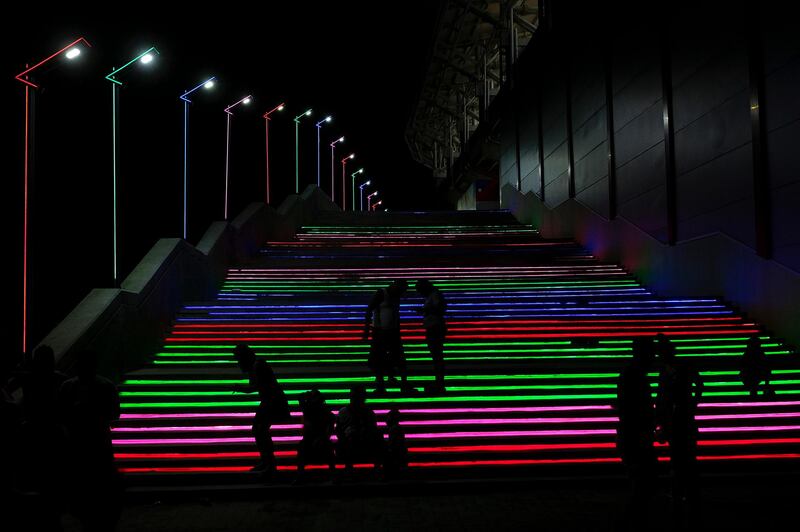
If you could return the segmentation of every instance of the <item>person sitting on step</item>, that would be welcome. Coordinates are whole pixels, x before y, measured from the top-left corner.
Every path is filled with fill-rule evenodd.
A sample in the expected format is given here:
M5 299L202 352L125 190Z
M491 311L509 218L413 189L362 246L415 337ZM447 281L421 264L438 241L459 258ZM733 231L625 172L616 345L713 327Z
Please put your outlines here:
M339 411L336 424L337 448L337 459L344 464L347 472L351 472L355 463L372 463L377 471L381 462L383 452L383 439L377 427L377 422L375 414L366 404L366 390L363 385L359 384L352 387L350 394L350 402Z
M299 403L303 416L303 434L297 453L298 482L300 482L307 464L327 464L332 474L335 470L335 460L333 444L331 440L335 423L335 417L326 403L324 398L319 390L315 389L302 394L299 399Z

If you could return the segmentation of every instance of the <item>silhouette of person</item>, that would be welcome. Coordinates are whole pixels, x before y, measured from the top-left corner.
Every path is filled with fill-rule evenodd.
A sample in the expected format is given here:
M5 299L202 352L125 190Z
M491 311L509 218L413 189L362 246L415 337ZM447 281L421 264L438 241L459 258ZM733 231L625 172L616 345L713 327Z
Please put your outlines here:
M258 359L253 349L245 344L241 343L234 348L234 356L242 372L248 376L249 384L238 388L241 391L258 393L260 403L256 410L252 429L256 445L260 455L260 462L251 470L260 473L266 477L274 475L277 469L274 453L274 447L270 432L271 425L283 422L288 422L291 418L287 399L283 390L276 378L272 369L264 359Z
M319 390L315 389L302 394L299 399L300 406L303 414L303 435L298 451L298 481L307 464L327 464L332 474L335 469L335 458L333 444L331 440L335 423L335 417L326 403L324 398Z
M386 288L377 290L368 306L365 319L364 340L369 339L370 323L372 324L372 335L368 365L375 374L376 392L381 394L386 392L384 380L384 375L388 374L390 381L395 370L401 375L403 391L408 391L406 369L400 327L400 299L407 290L407 282L401 279L393 282Z
M697 372L688 364L675 356L675 347L662 333L657 338L657 352L662 364L659 375L658 392L656 407L656 438L660 443L668 442L673 483L672 488L673 503L677 511L685 512L684 517L688 516L696 502L698 493L696 483L696 453L698 429L695 418L697 403L702 393L703 384Z
M374 464L377 470L381 460L383 441L377 427L377 421L374 412L366 406L366 390L364 386L359 384L352 387L350 393L350 402L339 411L336 424L337 448L337 458L344 464L347 471L351 471L355 462L363 460Z
M447 330L445 318L446 304L445 300L439 289L425 278L416 282L416 291L425 298L424 305L418 310L423 316L423 323L426 339L433 363L436 382L434 391L442 394L445 390L444 376L445 370L443 352L444 342Z
M8 391L8 376L7 372L11 368L0 359L0 499L8 510L3 513L3 525L9 530L21 530L26 527L45 528L35 526L29 519L25 519L25 513L17 502L20 492L18 482L24 471L24 466L20 462L20 452L23 445L21 439L22 414L21 409Z
M60 468L64 462L63 454L66 442L66 436L59 416L58 397L59 389L68 376L55 370L55 355L53 349L46 345L41 345L34 350L30 359L28 369L19 376L22 393L21 404L23 419L21 436L23 444L21 457L26 469L24 477L25 488L38 493L41 498L41 509L51 513L48 519L55 520L62 500L58 493L63 489L62 483L64 476Z
M395 478L404 473L408 466L408 451L405 439L405 434L400 424L400 412L396 409L391 409L387 415L386 426L386 432L388 436L386 443L386 451L384 461L384 474L387 479Z
M769 382L770 378L770 371L767 365L766 356L761 346L761 342L758 335L753 335L748 340L747 345L742 357L742 368L740 372L741 381L752 397L756 396L763 380L763 390L765 395L772 395L772 390Z
M71 477L78 483L77 490L72 491L77 516L88 530L111 530L119 519L122 505L121 498L122 484L114 462L110 425L120 417L120 401L116 386L109 380L96 374L97 354L88 350L77 355L76 376L67 380L61 385L58 396L69 441L70 463L72 467Z
M631 494L627 514L629 529L636 530L645 526L647 503L654 494L657 469L657 458L654 446L654 434L656 426L656 416L648 376L655 353L652 337L638 337L633 340L633 358L630 364L622 370L619 376L617 388L618 397L616 407L619 420L617 428L617 445L631 482Z

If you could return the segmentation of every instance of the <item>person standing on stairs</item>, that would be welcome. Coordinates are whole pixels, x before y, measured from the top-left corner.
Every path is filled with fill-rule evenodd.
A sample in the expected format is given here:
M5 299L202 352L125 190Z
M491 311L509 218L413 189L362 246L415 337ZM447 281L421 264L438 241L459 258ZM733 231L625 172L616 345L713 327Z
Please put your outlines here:
M698 372L685 360L677 358L675 347L664 334L659 333L656 337L656 351L661 361L662 366L659 373L656 407L656 440L661 443L668 443L672 478L672 495L674 511L681 522L691 522L697 509L699 490L697 484L696 454L698 429L695 416L698 402L702 395L703 385Z
M243 386L239 391L258 392L260 403L256 410L252 429L260 456L260 463L251 469L261 473L266 477L272 476L276 471L276 463L274 455L274 448L270 433L270 426L277 423L287 422L291 420L288 402L284 392L277 380L272 369L265 360L257 358L254 350L245 344L238 344L234 350L234 355L242 372L248 375L249 385Z
M439 289L426 279L421 279L416 282L416 290L425 300L423 305L418 311L423 317L423 326L425 330L425 336L432 359L435 377L434 393L445 393L444 375L445 371L443 352L444 342L447 330L445 318L446 304L445 300Z
M742 368L740 372L741 379L744 386L749 392L752 397L757 397L760 387L764 395L775 395L770 385L770 370L767 364L766 355L761 345L760 337L757 334L752 336L748 339L746 348L742 356Z
M386 392L384 377L387 373L391 382L395 369L400 374L402 382L401 386L404 392L408 392L407 377L400 327L400 300L407 290L408 286L405 280L401 279L392 282L387 288L379 289L374 295L368 306L365 318L364 341L370 338L370 324L372 333L368 365L375 374L376 393L382 394Z
M631 493L626 513L626 529L631 530L646 528L648 515L647 506L655 493L657 474L657 456L654 446L654 435L656 424L655 410L648 375L655 353L655 347L651 337L638 337L633 340L633 358L630 364L621 371L618 379L616 408L618 419L616 444L631 483Z

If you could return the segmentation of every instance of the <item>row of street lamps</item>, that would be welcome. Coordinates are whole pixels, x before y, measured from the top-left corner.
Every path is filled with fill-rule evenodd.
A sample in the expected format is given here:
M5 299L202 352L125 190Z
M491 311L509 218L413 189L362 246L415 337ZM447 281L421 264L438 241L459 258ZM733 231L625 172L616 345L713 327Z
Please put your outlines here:
M33 121L30 89L39 89L38 85L30 79L33 71L62 55L69 61L81 55L83 46L90 49L91 45L85 38L80 37L34 65L26 65L26 69L15 77L25 85L24 172L23 192L24 196L23 245L23 291L22 350L27 353L28 345L29 244L29 187L30 149L32 132L30 125ZM160 52L153 46L136 56L120 67L114 69L105 77L112 85L112 186L113 204L112 212L113 266L113 284L118 285L118 236L117 193L118 171L117 167L119 107L119 90L123 85L120 75L128 68L137 64L146 65L152 62ZM183 168L183 239L187 238L188 196L189 170L188 165L189 113L190 95L201 89L211 90L215 85L216 77L211 77L179 96L184 105ZM224 218L228 219L229 200L228 196L229 184L230 140L233 111L237 106L250 104L254 98L248 94L224 109L227 116L225 172ZM263 115L265 123L266 183L266 203L271 204L270 162L269 157L269 124L272 114L285 109L285 103L281 103ZM301 118L312 116L312 108L295 117L295 193L299 193L299 127ZM317 186L321 188L320 161L320 130L323 125L332 121L333 117L329 115L316 123L317 133ZM341 160L342 168L341 210L347 210L345 174L347 162L355 158L355 154L351 153ZM334 163L336 145L345 141L341 136L331 142L331 200L335 202ZM351 174L351 210L355 210L355 186L356 176L365 172L362 168ZM360 210L364 210L363 195L365 187L372 182L368 180L359 185L361 196ZM367 210L371 211L383 202L372 204L368 200L378 194L374 192L368 196Z

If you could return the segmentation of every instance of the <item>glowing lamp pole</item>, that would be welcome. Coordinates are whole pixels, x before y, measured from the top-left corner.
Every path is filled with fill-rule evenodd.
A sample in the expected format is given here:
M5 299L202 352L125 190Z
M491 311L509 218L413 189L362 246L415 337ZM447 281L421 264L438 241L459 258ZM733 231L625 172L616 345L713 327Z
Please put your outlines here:
M356 176L364 172L364 168L360 168L360 169L352 173L351 174L351 210L355 212L355 182Z
M33 122L33 108L30 104L31 96L31 88L35 89L40 87L29 79L31 73L36 69L63 54L66 59L72 60L79 56L81 52L80 44L90 48L91 45L85 38L81 37L32 66L26 65L26 69L14 78L25 85L25 112L24 141L23 187L24 203L23 209L24 213L23 228L23 264L22 325L22 351L27 353L28 319L28 276L29 212L29 173L31 134L30 122Z
M373 197L378 195L378 191L375 191L367 196L367 202L368 212L372 210L371 199Z
M346 137L342 136L330 143L331 153L331 196L330 194L331 201L335 203L335 180L334 175L335 161L334 157L335 146L337 143L344 142L345 138Z
M318 188L321 187L320 172L320 132L321 128L324 123L328 123L332 121L332 116L329 115L322 120L316 123L317 135L317 184Z
M201 88L208 90L213 88L216 77L211 77L193 88L185 92L179 97L184 103L184 118L183 125L184 129L183 142L183 231L183 240L187 239L187 207L188 203L187 199L188 193L188 120L189 104L192 103L188 96Z
M248 105L252 100L252 95L248 95L225 108L224 110L227 115L226 148L225 171L225 182L224 205L224 219L228 221L229 187L229 163L230 141L231 121L233 114L232 109L241 104Z
M263 115L265 122L265 134L266 168L266 204L270 205L270 188L269 155L269 127L270 115L276 112L282 111L285 107L285 103L282 103L277 106Z
M377 206L382 204L382 200L380 200L370 206L370 208L374 213L376 210L376 208Z
M342 168L342 210L345 211L346 209L346 162L355 158L355 154L353 152L347 156L341 160Z
M372 181L368 180L360 185L359 184L360 194L360 211L363 211L364 189L365 187L370 185Z
M121 67L115 69L109 74L105 78L112 83L112 162L113 184L113 207L112 211L113 221L113 282L116 287L118 276L117 251L118 247L117 230L117 184L118 180L117 171L117 144L119 88L122 86L122 82L118 80L116 76L125 69L137 62L140 62L145 65L151 63L155 57L154 54L159 54L158 50L154 47L150 47L149 49L133 58Z
M310 116L313 110L309 109L300 115L299 115L294 118L295 126L295 165L296 187L295 193L299 195L299 129L300 119L304 116Z

